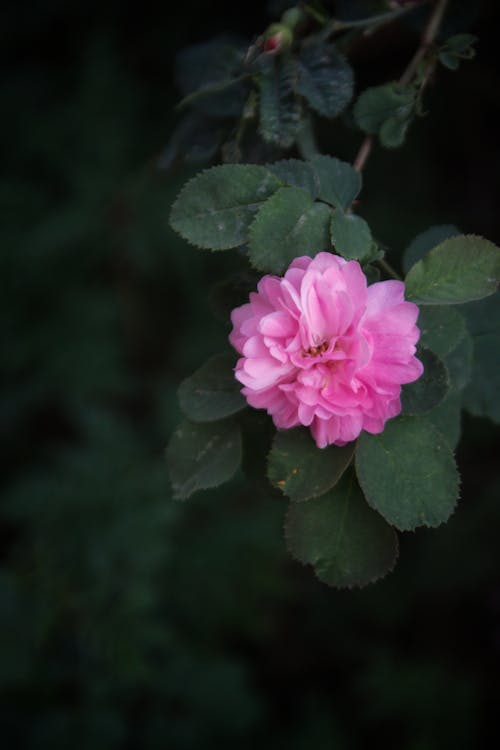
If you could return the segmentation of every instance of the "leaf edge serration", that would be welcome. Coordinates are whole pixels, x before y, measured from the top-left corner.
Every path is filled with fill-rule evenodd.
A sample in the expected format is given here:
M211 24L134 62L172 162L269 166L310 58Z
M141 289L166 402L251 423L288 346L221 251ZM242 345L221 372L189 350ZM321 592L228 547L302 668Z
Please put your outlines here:
M228 167L231 168L249 168L261 170L278 183L275 192L285 184L264 165L252 164L218 164L204 169L198 172L186 181L181 188L171 206L168 221L169 227L191 246L196 248L213 252L217 252L237 248L243 246L249 238L239 243L224 243L216 248L211 244L195 242L177 225L174 214L180 203L184 195L196 180L201 177ZM274 193L272 193L260 203L263 205ZM261 207L256 210L256 216ZM250 223L247 229L247 234L250 227Z

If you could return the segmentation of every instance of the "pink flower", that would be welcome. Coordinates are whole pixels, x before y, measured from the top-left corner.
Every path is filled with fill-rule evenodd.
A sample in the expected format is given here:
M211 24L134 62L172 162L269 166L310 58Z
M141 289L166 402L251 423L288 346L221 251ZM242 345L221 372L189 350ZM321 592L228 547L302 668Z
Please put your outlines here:
M404 300L404 283L399 281L383 281L369 286L359 263L321 251L312 259L306 256L295 258L283 277L267 275L260 280L257 293L250 293L250 302L233 310L230 342L241 355L234 374L243 385L242 393L252 407L267 409L278 429L286 429L301 425L309 426L319 449L331 444L343 445L357 438L362 430L377 434L383 430L386 420L399 414L401 385L417 380L423 372L423 364L414 356L420 332L415 324L418 316L418 306Z

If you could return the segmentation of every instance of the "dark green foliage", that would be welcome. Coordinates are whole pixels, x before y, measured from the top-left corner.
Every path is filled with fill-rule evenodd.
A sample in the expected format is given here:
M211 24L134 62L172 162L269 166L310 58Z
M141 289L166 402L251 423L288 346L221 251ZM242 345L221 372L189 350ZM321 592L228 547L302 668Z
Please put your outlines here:
M320 42L314 41L303 47L297 59L297 76L296 89L298 93L306 99L312 108L325 117L334 118L346 108L353 96L354 78L352 69L344 58L331 46L326 46Z
M280 161L267 165L268 169L280 179L289 185L303 189L314 199L319 199L343 211L349 209L351 205L361 190L362 182L361 175L348 163L326 155L317 155L306 161L294 159Z
M414 264L420 260L431 250L445 240L451 237L456 236L461 234L460 230L453 225L439 225L431 227L418 235L417 235L406 249L403 256L403 267L406 274Z
M459 235L445 240L434 248L411 268L406 277L406 292L409 298L420 304L456 304L482 298L492 294L496 291L500 280L500 249L484 238L471 235Z
M414 111L416 94L413 88L394 82L367 89L363 92L357 100L354 107L354 117L359 128L369 134L379 134L382 145L388 148L394 148L402 144Z
M350 164L333 157L323 155L319 155L311 159L311 165L315 173L318 186L318 197L322 200L341 210L347 210L361 190L362 182L361 174L355 170Z
M454 307L444 306L422 306L419 313L418 324L421 333L420 344L433 352L442 358L449 354L459 343L466 333L466 326L464 318Z
M219 250L240 246L246 241L248 229L261 205L280 187L279 181L263 167L250 165L222 165L203 172L186 184L172 208L170 219L172 227L187 240L201 248Z
M429 422L420 417L399 417L387 423L383 433L379 435L361 434L356 451L356 469L359 481L369 504L383 515L386 520L400 530L412 530L421 525L435 527L448 520L456 505L459 489L459 477L451 450L445 440Z
M329 492L306 503L294 503L289 506L285 527L285 533L289 550L301 562L312 565L318 578L329 585L344 589L365 585L382 577L392 569L396 561L398 549L397 537L393 529L384 521L380 515L368 507L357 484L352 476L346 476Z
M445 365L434 352L423 348L419 348L416 355L424 367L424 372L418 380L403 387L401 400L403 413L410 415L419 415L428 413L443 401L449 389L449 377Z
M285 503L263 477L270 422L264 413L248 409L242 420L260 428L247 437L253 468L216 491L199 492L187 503L173 503L164 458L164 446L180 418L175 391L184 376L227 345L228 313L255 285L252 275L236 284L234 304L222 293L225 325L213 319L206 291L233 274L249 273L243 250L209 256L192 249L166 228L165 213L190 173L157 173L155 166L175 125L172 110L180 96L169 84L174 49L236 27L253 36L268 23L254 4L181 4L174 15L169 4L144 9L127 2L36 2L6 5L2 21L4 127L0 189L5 214L1 225L2 499L0 506L0 718L3 746L23 750L206 750L262 748L364 750L377 737L401 750L488 747L497 728L495 693L498 675L494 646L497 623L499 487L495 479L498 432L488 420L465 417L459 457L464 479L461 508L442 529L401 535L401 564L391 576L364 591L336 592L290 559L283 538ZM487 96L486 81L496 90L499 79L493 68L496 28L488 16L484 53L462 79L438 71L429 95L432 123L419 129L390 165L376 156L370 164L361 212L395 255L416 230L435 221L439 214L498 237L497 214L490 209L495 177L477 158L496 151L494 97ZM383 65L394 68L393 52L410 33L398 22L367 38L378 58L357 56L361 81L378 80ZM347 160L357 153L360 135L325 121L320 142L324 150ZM208 118L192 103L200 123L192 139L193 154L203 152ZM372 2L336 3L342 18L366 16ZM211 119L226 139L234 128L235 118ZM280 159L280 153L261 152L250 138L254 160ZM450 187L448 153L461 155ZM436 422L450 395L425 418ZM183 143L177 145L176 166L183 159ZM481 91L481 118L473 105ZM448 124L454 107L461 115Z
M230 354L222 354L212 357L194 373L180 384L178 395L180 406L185 415L194 422L207 422L225 418L245 408L246 402L240 393L241 385L234 377L235 357Z
M263 205L250 229L249 255L252 265L259 270L282 274L294 258L307 254L314 254L329 247L329 226L331 211L325 204L314 202L307 193L299 188L285 187L280 189Z
M238 425L232 419L223 421L197 424L184 421L172 435L167 451L167 463L175 499L186 499L198 490L216 487L230 479L238 468L241 461L241 438Z
M367 223L360 217L354 214L348 214L337 211L332 217L331 226L331 240L336 252L349 260L355 260L362 261L368 259L371 255L373 244L371 232Z
M267 472L270 482L293 501L304 501L321 495L334 487L352 460L354 449L354 443L343 447L331 446L319 451L308 430L304 428L297 429L277 432L268 459L268 468Z
M290 61L273 61L269 69L259 77L260 115L260 133L263 139L268 143L287 149L291 147L300 128L301 108L300 103L294 92L294 69Z
M176 65L176 82L184 97L192 96L192 105L206 114L217 117L239 116L245 103L246 90L243 84L236 80L243 73L243 62L247 46L243 41L220 37L207 42L186 48L178 54ZM236 82L219 91L217 89L234 81Z
M318 198L320 187L318 177L310 162L303 161L298 159L288 159L279 161L266 165L269 170L277 177L288 185L300 188L308 192L313 199Z
M439 60L443 65L451 70L457 70L460 64L461 60L471 60L475 55L474 45L477 41L477 37L471 34L465 33L461 33L449 38L439 50Z

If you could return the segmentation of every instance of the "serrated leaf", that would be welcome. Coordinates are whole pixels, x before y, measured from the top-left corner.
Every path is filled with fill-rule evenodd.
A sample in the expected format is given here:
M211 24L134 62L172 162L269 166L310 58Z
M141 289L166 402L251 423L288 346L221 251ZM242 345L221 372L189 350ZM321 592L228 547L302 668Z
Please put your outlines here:
M396 533L380 516L367 505L357 484L352 476L345 476L334 489L321 497L306 503L293 503L289 507L285 523L285 533L288 548L293 556L304 564L311 564L320 580L329 585L341 588L350 588L354 586L363 586L380 578L392 570L397 559L398 545Z
M293 501L304 501L323 494L334 486L340 478L352 459L354 451L354 442L343 447L331 446L324 449L318 449L309 431L304 428L295 429L277 432L268 459L268 477L272 484L279 489Z
M371 435L362 431L356 450L356 470L361 487L370 505L390 523L400 530L412 530L421 525L435 527L446 521L454 510L458 496L459 478L452 452L446 440L427 419L420 417L399 417L388 422L380 435Z
M472 235L463 235L445 240L409 270L405 281L407 297L419 304L457 304L485 297L495 292L500 278L500 249L484 238Z
M413 265L427 254L428 252L448 238L462 234L456 226L452 225L436 225L417 235L404 252L402 265L405 273L407 273Z
M431 350L442 359L454 349L466 334L466 326L464 317L455 308L448 306L425 306L420 309L418 320L418 326L421 332L420 341L421 346Z
M451 449L454 450L459 441L461 429L462 394L457 390L451 389L439 405L430 411L426 418L431 422L446 439Z
M318 186L318 197L343 211L349 208L361 190L362 184L361 174L357 171L351 165L336 158L324 155L318 155L309 162L315 174L315 181Z
M338 53L332 46L326 47L321 44L309 44L302 49L297 61L297 74L296 91L306 99L312 108L325 117L334 118L346 108L353 96L354 78L352 69L343 56Z
M331 224L331 239L337 253L349 260L354 260L363 261L371 256L373 242L370 229L366 221L360 217L354 214L347 214L336 210L332 217Z
M398 83L393 82L386 84L366 89L359 97L354 107L354 118L359 128L365 132L372 134L378 133L383 124L392 117L404 122L411 116L415 99L415 94L413 88L402 86Z
M218 250L227 249L241 245L247 240L248 229L258 210L280 186L279 180L262 166L250 165L222 165L203 171L187 183L182 190L172 208L170 222L173 229L190 242L200 248Z
M500 418L500 295L496 294L491 297L478 303L469 304L462 308L467 320L467 324L472 338L474 353L471 377L464 394L464 404L466 409L474 415L487 417L498 423Z
M472 370L473 356L473 344L472 339L467 330L465 330L464 334L456 346L443 358L447 369L451 388L459 391L463 390L470 380Z
M319 190L318 179L311 165L307 162L297 159L289 159L287 160L282 160L266 165L266 168L278 178L288 185L300 188L304 190L314 199L318 198Z
M183 381L179 388L178 394L180 406L184 414L191 420L195 422L207 422L225 418L241 410L246 407L246 402L241 393L241 384L234 378L234 356L227 354L219 354L212 357L194 373Z
M385 148L392 149L400 147L403 143L411 120L408 118L403 119L398 117L391 117L384 121L380 128L379 134L380 142Z
M233 80L239 76L242 70L247 45L237 40L225 37L219 37L204 43L191 46L181 51L177 57L175 74L176 82L185 97L195 92L207 92L205 96L198 97L191 103L195 108L213 117L231 117L238 116L242 111L246 98L246 88L243 84L239 83L226 90L213 93L207 93L222 83Z
M277 191L262 207L250 230L249 256L253 266L260 270L280 274L284 271L294 258L311 253L316 253L329 247L329 233L330 209L324 204L314 203L310 196L301 189L293 187L285 187Z
M167 448L167 463L175 499L186 499L196 491L215 487L229 480L239 467L241 459L241 435L237 424L232 419L206 424L195 424L184 420L174 433Z
M258 81L260 96L260 133L264 141L282 148L290 148L293 144L301 124L301 107L293 88L293 70L289 62L276 59L272 67L267 72L260 75Z
M424 372L418 380L403 386L401 395L402 409L403 413L409 415L421 415L430 411L443 401L449 389L449 379L447 369L439 357L432 351L419 347L416 355L424 367Z

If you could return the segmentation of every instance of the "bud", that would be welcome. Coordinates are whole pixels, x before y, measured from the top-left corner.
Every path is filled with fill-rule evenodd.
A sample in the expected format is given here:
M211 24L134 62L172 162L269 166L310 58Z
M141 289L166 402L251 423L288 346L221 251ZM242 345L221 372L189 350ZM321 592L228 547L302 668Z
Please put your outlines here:
M280 23L270 24L267 30L264 39L264 51L268 53L278 53L290 47L293 37L292 31L286 26Z
M287 10L283 15L281 19L281 23L287 27L292 30L302 21L304 17L304 13L298 8L294 7Z

